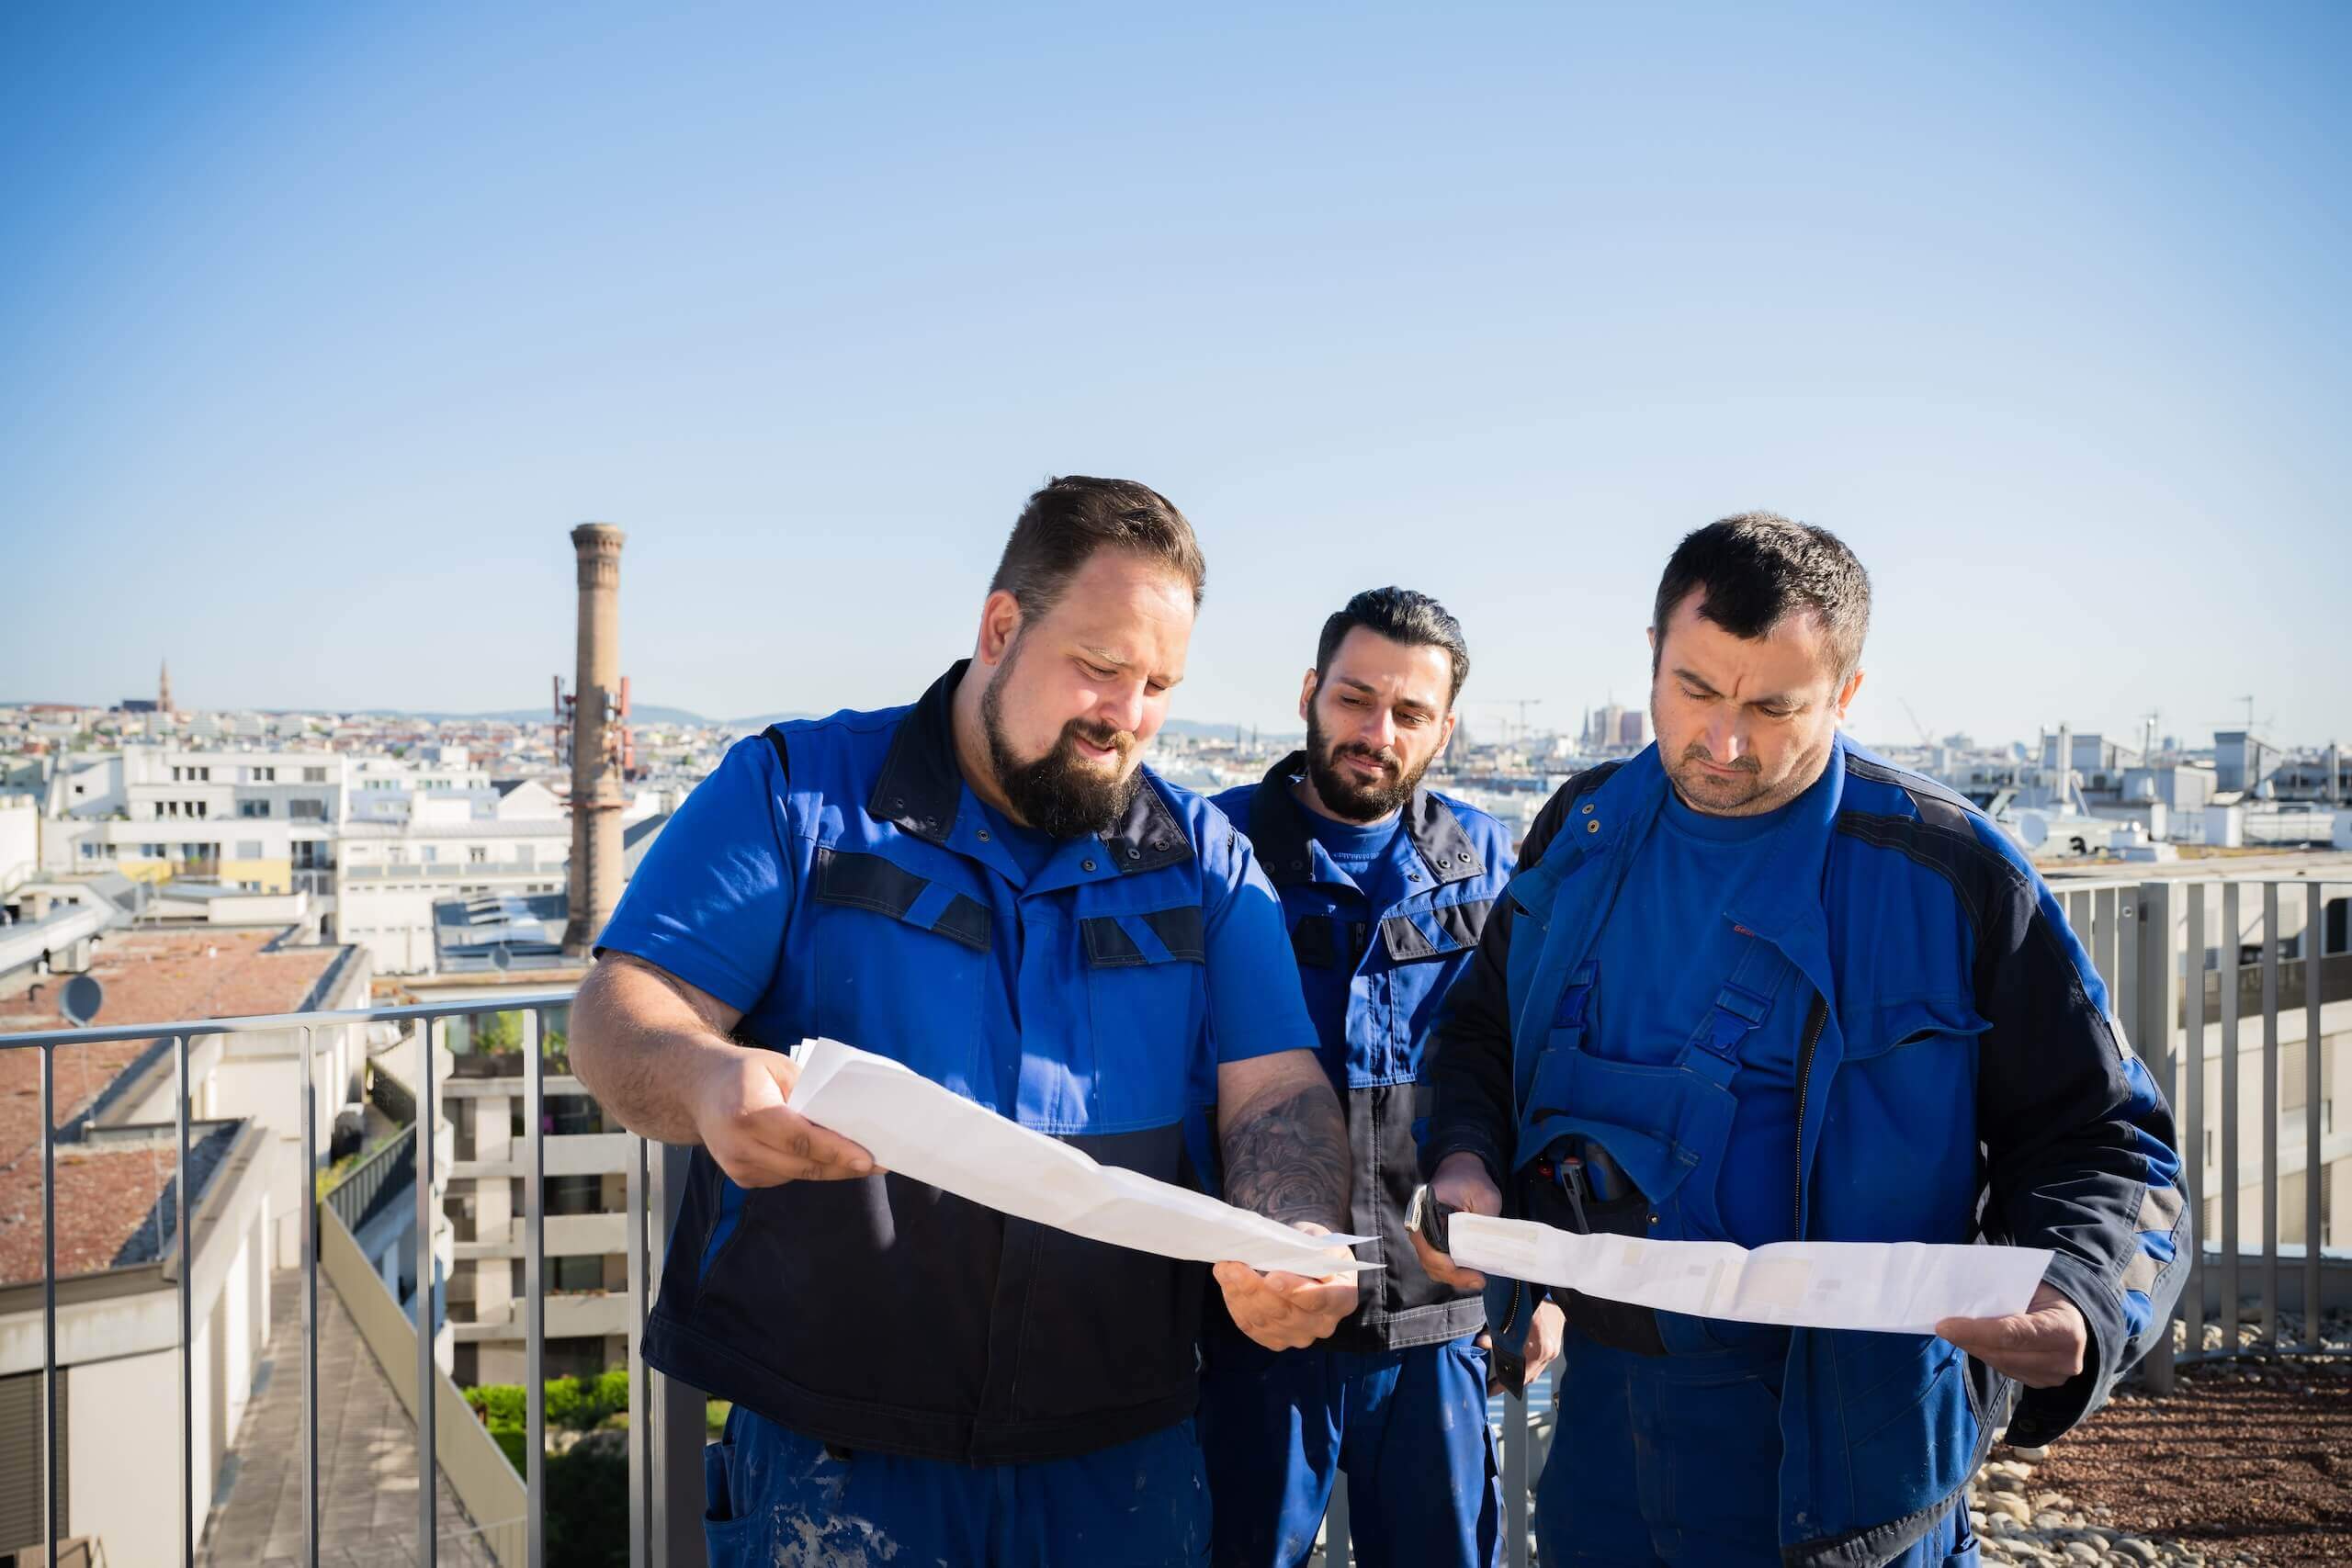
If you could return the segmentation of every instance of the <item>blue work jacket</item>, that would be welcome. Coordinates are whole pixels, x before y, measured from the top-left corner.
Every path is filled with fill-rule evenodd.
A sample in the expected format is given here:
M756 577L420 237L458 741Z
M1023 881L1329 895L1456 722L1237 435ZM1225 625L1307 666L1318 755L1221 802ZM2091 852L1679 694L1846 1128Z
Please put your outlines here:
M1213 1095L1216 1063L1313 1044L1283 941L1279 907L1238 831L1206 801L1146 772L1126 817L1102 835L1059 840L1034 873L1018 864L962 780L951 733L958 663L913 706L783 724L737 748L665 829L599 942L635 955L742 1010L738 1039L775 1049L822 1036L888 1055L978 1102L1119 1168L1195 1186L1182 1134L1187 1114ZM897 1175L744 1190L697 1147L643 1346L650 1365L831 1445L978 1463L1044 1461L1091 1452L1170 1425L1193 1413L1204 1268L1011 1218Z
M1378 906L1316 839L1291 786L1306 767L1303 751L1275 762L1261 783L1225 791L1214 802L1230 819L1242 825L1278 893L1303 982L1312 971L1346 976L1344 988L1326 983L1305 987L1324 1066L1341 1098L1349 1126L1352 1168L1351 1229L1377 1239L1358 1248L1359 1258L1386 1265L1380 1273L1358 1276L1363 1299L1355 1314L1325 1343L1338 1349L1396 1348L1449 1340L1484 1326L1481 1298L1430 1280L1405 1233L1404 1214L1419 1179L1417 1121L1426 1115L1428 1093L1422 1079L1424 1047L1443 996L1468 963L1512 865L1511 838L1491 815L1433 791L1418 788L1401 810L1403 831L1389 844L1402 896Z
M2082 1311L2091 1335L2086 1371L2062 1387L2023 1391L1935 1337L1815 1329L1792 1332L1782 1382L1780 1522L1784 1560L1801 1563L1875 1565L1906 1548L1956 1505L1999 1425L2018 1443L2044 1444L2093 1409L2168 1323L2192 1242L2170 1109L2116 1023L2105 987L2038 874L2002 832L1958 795L1872 757L1840 735L1823 783L1799 807L1816 816L1780 834L1792 863L1762 869L1723 917L1778 947L1820 1002L1797 1060L1798 1152L1794 1169L1753 1176L1787 1182L1795 1235L1811 1240L2010 1243L2054 1249L2047 1279ZM1438 1100L1422 1156L1429 1170L1453 1152L1476 1153L1510 1194L1520 1161L1561 1132L1601 1137L1624 1112L1578 1092L1575 1064L1548 1061L1563 996L1593 951L1600 921L1670 787L1655 749L1572 778L1540 815L1476 962L1448 999L1432 1065Z

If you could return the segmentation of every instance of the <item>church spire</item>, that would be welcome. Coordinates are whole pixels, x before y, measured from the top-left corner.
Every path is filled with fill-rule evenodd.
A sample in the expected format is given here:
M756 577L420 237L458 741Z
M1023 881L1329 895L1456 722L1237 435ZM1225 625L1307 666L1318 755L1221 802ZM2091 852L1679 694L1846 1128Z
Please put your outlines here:
M157 706L159 712L167 715L175 711L173 703L168 669L168 660L164 660L161 666Z

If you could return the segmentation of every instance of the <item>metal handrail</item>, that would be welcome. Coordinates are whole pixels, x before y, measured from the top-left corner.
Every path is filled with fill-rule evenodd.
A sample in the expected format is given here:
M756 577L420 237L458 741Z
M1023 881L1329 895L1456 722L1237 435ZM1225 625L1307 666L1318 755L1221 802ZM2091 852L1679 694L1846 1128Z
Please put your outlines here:
M322 1199L354 1235L382 1207L378 1201L389 1190L394 1190L414 1176L416 1142L413 1123L399 1132L345 1175Z

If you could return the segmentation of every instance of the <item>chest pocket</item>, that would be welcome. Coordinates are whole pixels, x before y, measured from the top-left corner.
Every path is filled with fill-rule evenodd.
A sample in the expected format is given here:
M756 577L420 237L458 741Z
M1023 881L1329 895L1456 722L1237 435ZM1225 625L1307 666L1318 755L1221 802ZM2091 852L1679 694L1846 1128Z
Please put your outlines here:
M1957 998L1912 998L1870 1004L1841 1011L1840 1028L1845 1039L1844 1060L1854 1062L1892 1053L1970 1048L1990 1026L1970 1001Z
M819 848L811 874L815 1015L810 1032L885 1055L952 1087L976 1086L979 1082L982 991L993 941L989 910L971 896L878 854Z
M1205 938L1202 908L1196 901L1161 909L1083 916L1079 919L1094 1052L1092 1132L1113 1133L1173 1124L1184 1115L1206 1054Z
M1458 902L1385 917L1381 922L1382 938L1392 963L1404 964L1452 958L1476 947L1493 906L1492 898Z
M1366 923L1329 915L1310 914L1301 917L1290 931L1295 957L1300 966L1321 969L1352 969L1363 951L1368 933Z

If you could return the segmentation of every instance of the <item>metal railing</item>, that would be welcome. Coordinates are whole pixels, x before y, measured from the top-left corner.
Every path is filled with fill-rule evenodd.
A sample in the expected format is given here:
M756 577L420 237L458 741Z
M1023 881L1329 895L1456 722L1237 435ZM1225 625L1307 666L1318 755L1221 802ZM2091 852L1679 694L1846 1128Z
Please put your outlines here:
M404 1128L347 1172L324 1196L324 1201L346 1228L356 1235L398 1191L415 1177L415 1142L413 1125Z
M179 1449L179 1558L184 1568L197 1568L199 1502L211 1495L211 1478L195 1474L194 1298L190 1183L191 1043L204 1037L269 1030L300 1032L299 1115L303 1180L318 1168L318 1094L312 1063L318 1032L389 1021L414 1024L418 1047L413 1123L408 1138L374 1155L363 1213L396 1188L393 1163L435 1147L433 1031L438 1020L519 1010L525 1022L523 1235L528 1426L524 1482L528 1506L521 1521L493 1520L473 1531L506 1568L544 1568L546 1560L544 1228L545 1070L537 1046L544 1011L568 1007L571 992L550 990L458 1002L0 1034L0 1049L39 1053L42 1190L42 1371L43 1537L52 1562L62 1543L58 1453L60 1403L56 1201L55 1054L62 1046L168 1038L173 1057L178 1161L168 1201L175 1219ZM648 1371L639 1351L650 1280L649 1247L659 1257L684 1191L687 1154L632 1137L628 1173L630 1562L633 1568L685 1568L701 1562L703 1394ZM439 1551L435 1339L432 1303L437 1187L429 1163L412 1184L416 1206L416 1416L420 1496L415 1561L433 1568ZM321 1565L318 1374L321 1203L305 1201L300 1229L301 1409L299 1463L302 1480L302 1564ZM347 1224L345 1207L362 1199L357 1182L349 1178L335 1190L346 1201L326 1211Z
M2194 1259L2179 1312L2188 1338L2179 1357L2163 1336L2145 1373L2155 1387L2168 1387L2175 1361L2282 1350L2330 1353L2321 1328L2331 1290L2352 1297L2352 1257L2324 1250L2326 1109L2324 1006L2352 998L2352 971L2323 946L2331 924L2329 898L2352 886L2291 879L2058 883L2052 892L2108 986L2119 1024L2173 1101L2199 1221L2218 1183L2221 1223ZM168 1038L176 1070L175 1119L181 1172L189 1168L191 1042L208 1035L297 1029L303 1038L299 1100L303 1171L318 1168L314 1033L392 1021L414 1025L418 1046L413 1130L400 1144L378 1151L329 1195L326 1212L352 1227L399 1186L395 1165L435 1145L434 1026L444 1020L519 1010L524 1021L521 1174L526 1408L525 1515L476 1531L503 1563L545 1568L545 1420L547 1067L539 1047L549 1011L570 1003L568 990L413 1006L0 1035L0 1048L40 1053L45 1454L55 1455L58 1424L55 1050L85 1043ZM647 1371L639 1348L652 1273L684 1191L687 1153L631 1137L627 1170L629 1551L632 1568L683 1568L701 1562L703 1394ZM432 1293L438 1193L429 1164L413 1184L416 1210L419 1561L436 1562L436 1428ZM318 1430L320 1204L304 1203L300 1232L303 1563L321 1563ZM2299 1010L2303 1035L2301 1130L2307 1150L2299 1195L2306 1245L2293 1259L2280 1242L2282 1140L2282 1023ZM1530 1562L1529 1494L1539 1456L1532 1426L1543 1402L1505 1404L1501 1428L1507 1558L1517 1568ZM176 1269L180 1362L181 1559L194 1568L198 1546L195 1501L209 1495L193 1472L192 1267ZM1326 1563L1348 1561L1344 1489L1330 1517ZM183 1258L190 1249L190 1194L184 1179L170 1193ZM46 1540L58 1542L57 1465L46 1477ZM2288 912L2300 915L2301 952L2289 958L2280 937ZM2245 1249L2240 1210L2258 1212L2260 1247ZM2291 1287L2301 1306L2301 1334L2281 1335ZM2259 1168L2241 1166L2247 1134L2259 1141ZM2202 1152L2210 1120L2220 1122L2211 1170ZM2221 978L2205 985L2209 947L2221 954ZM2244 1116L2248 1066L2260 1113ZM2206 1350L2205 1325L2218 1316L2222 1343ZM2344 1049L2352 1052L2352 1019L2344 1020ZM2248 1302L2259 1327L2243 1336Z

